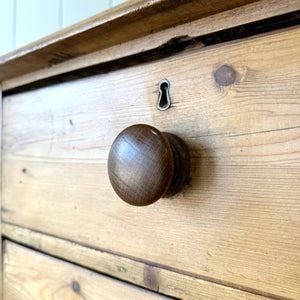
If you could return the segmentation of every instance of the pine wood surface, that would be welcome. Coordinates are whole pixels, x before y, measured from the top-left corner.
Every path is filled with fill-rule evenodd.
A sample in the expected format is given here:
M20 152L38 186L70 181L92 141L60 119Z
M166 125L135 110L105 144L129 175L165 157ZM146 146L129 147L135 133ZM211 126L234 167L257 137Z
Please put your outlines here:
M110 253L94 249L52 236L9 224L3 223L2 228L3 235L9 239L51 255L80 265L140 286L145 287L150 290L185 300L194 299L215 299L242 300L246 299L253 300L265 300L270 298L256 294L262 292L253 290L249 292L218 284L190 276L181 274L173 271L157 267Z
M299 27L276 33L193 51L156 62L11 96L4 98L3 144L4 148L3 183L3 221L9 222L138 259L154 265L168 266L178 271L206 277L285 298L299 299L300 261L300 191L299 187L300 173L299 72L300 34ZM184 192L173 199L160 201L148 207L138 208L127 205L116 196L109 184L106 167L108 151L115 136L127 126L141 122L156 126L159 130L174 133L183 139L189 147L192 159L191 182ZM157 84L166 77L171 83L172 108L164 112L156 110ZM224 64L232 66L236 72L236 82L228 86L220 86L214 79L214 72Z
M152 50L162 47L177 38L183 37L192 39L201 36L226 29L261 20L289 13L300 9L300 1L288 0L284 1L278 0L261 0L222 12L190 22L149 34L133 40L124 41L123 43L115 45L73 58L68 57L66 61L61 62L36 71L29 68L26 69L26 74L2 79L2 86L4 91L47 78L93 65L100 64ZM17 61L15 69L19 70L19 66ZM41 60L45 57L40 57Z
M100 299L122 299L126 300L137 299L170 299L116 280L104 276L71 264L23 247L5 240L4 267L4 290L3 292L5 300L24 300L43 299L48 300L61 299L87 299L95 300Z

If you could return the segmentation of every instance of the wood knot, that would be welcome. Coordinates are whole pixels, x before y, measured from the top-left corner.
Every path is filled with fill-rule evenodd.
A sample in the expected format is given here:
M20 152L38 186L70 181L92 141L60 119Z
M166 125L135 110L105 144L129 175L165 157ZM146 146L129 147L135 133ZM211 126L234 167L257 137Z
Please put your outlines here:
M150 266L145 265L144 268L144 274L143 274L145 286L150 289L154 291L158 291L159 287L159 274L157 268Z
M214 75L216 81L219 85L224 86L228 86L234 83L236 79L236 71L231 67L227 65L224 65L217 69L217 70Z
M74 281L76 280L72 281L72 288L75 293L79 294L80 292L80 283L79 285L78 281Z

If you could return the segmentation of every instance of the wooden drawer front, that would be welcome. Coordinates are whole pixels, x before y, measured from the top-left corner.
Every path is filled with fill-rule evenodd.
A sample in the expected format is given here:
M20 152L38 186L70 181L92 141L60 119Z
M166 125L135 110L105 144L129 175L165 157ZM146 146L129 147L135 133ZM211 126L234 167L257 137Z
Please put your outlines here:
M151 262L196 276L200 276L284 297L299 298L300 262L300 186L300 76L300 30L295 28L290 30L232 43L192 51L159 61L6 97L4 101L3 124L3 221L12 223L89 245ZM176 134L188 144L192 158L191 185L173 199L163 199L148 207L132 207L121 201L115 194L108 181L106 161L110 146L116 135L126 127L138 123L147 123L161 130ZM171 83L172 108L164 112L156 110L157 85L162 78L168 78ZM224 64L232 66L237 72L236 83L221 87L215 80L213 73Z
M3 295L5 300L48 299L118 299L126 299L130 300L135 299L171 299L144 290L136 287L98 274L76 266L15 244L5 241L4 268L4 293Z

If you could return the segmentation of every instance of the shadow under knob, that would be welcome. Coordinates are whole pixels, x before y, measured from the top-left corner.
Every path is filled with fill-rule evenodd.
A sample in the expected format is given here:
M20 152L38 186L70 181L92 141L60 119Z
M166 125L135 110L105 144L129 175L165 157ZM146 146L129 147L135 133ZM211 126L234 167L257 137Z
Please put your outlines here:
M108 170L109 178L113 188L120 198L131 205L142 206L148 205L163 197L171 197L180 191L189 177L190 167L190 159L188 149L184 142L178 137L169 133L163 133L151 126L143 124L138 124L127 128L118 135L111 146L108 159Z

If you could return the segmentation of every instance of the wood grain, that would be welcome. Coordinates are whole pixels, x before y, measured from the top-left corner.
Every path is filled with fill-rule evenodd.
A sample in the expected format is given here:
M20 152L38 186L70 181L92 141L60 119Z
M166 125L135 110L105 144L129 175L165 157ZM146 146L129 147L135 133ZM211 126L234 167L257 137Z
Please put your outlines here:
M90 18L75 25L59 31L47 37L13 52L1 57L0 62L0 81L51 66L69 59L130 40L170 27L233 8L256 1L254 0L233 0L229 1L213 0L206 3L200 2L196 0L177 1L171 0L155 0L151 1L143 0L133 0L121 5L101 13Z
M132 40L126 41L122 43L74 58L69 58L64 62L58 63L36 71L32 71L31 64L26 70L26 74L13 77L9 79L3 79L2 85L4 91L60 74L80 69L88 66L105 63L122 58L127 57L155 49L167 44L171 41L180 37L190 37L191 39L215 32L253 22L289 13L300 9L300 2L292 0L280 1L282 0L261 0L255 2L222 12L187 23L179 25Z
M185 300L194 299L225 299L242 300L246 299L261 300L269 298L239 290L189 276L180 274L172 271L153 266L126 258L110 253L94 249L65 240L33 231L28 229L9 224L3 223L2 232L5 237L22 244L54 256L80 265L120 279L154 291L158 291L164 294Z
M116 280L104 276L71 264L23 247L5 240L4 269L4 299L8 300L31 299L93 299L150 299L170 299Z
M161 198L168 190L171 183L175 167L173 152L170 144L166 137L158 130L152 126L141 124L136 124L123 130L115 139L110 149L107 163L108 173L112 186L119 197L129 204L139 206L143 206L151 204Z
M110 149L107 163L108 175L113 188L120 198L129 204L139 206L149 205L161 198L168 198L173 196L181 190L189 178L190 164L190 159L188 150L186 146L180 138L168 133L162 133L152 126L141 124L135 124L123 130L115 139Z
M300 259L300 189L300 130L299 73L300 29L294 28L288 30L245 40L193 51L156 62L20 94L4 98L4 142L3 189L4 221L51 234L137 259L156 266L160 265L201 277L286 298L299 299ZM127 126L141 122L152 125L163 131L171 132L183 138L190 150L192 162L191 184L182 194L170 200L159 201L149 207L135 208L121 202L110 187L106 169L108 150L116 135ZM170 92L173 105L165 113L156 109L157 85L165 77L172 83ZM237 74L235 83L229 86L218 86L213 75L219 67L226 64L233 67Z

